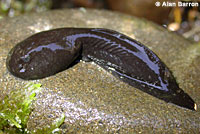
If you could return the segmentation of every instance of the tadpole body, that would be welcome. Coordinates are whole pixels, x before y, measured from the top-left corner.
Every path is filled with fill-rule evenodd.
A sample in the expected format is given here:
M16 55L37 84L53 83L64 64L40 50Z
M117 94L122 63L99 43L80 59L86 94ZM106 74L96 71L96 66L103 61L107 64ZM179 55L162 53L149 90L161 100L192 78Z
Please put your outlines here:
M82 59L86 61L92 61L99 65L107 70L111 71L113 75L125 82L155 97L188 109L195 110L197 106L191 97L182 90L179 87L173 75L167 67L155 53L142 44L131 38L125 35L115 31L107 29L89 28L61 28L42 32L33 35L16 45L10 52L7 59L7 69L15 76L26 80L39 79L44 78L55 74L68 68L73 61L79 56L82 56Z

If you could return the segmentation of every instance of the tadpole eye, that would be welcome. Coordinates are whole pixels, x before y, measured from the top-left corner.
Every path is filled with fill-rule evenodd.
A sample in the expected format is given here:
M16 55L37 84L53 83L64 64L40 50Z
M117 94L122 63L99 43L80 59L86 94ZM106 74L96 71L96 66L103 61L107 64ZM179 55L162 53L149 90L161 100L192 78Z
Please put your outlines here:
M30 60L30 56L28 55L26 55L20 58L25 62L29 62Z

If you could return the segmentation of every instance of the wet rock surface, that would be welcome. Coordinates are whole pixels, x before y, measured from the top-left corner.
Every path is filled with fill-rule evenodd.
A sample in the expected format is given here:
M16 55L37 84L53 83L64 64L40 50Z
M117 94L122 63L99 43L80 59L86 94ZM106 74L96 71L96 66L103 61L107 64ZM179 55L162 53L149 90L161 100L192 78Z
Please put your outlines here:
M51 124L53 120L59 117L64 113L65 115L65 122L61 127L64 133L76 132L89 133L105 133L109 132L124 133L139 132L143 133L156 132L170 132L179 133L177 132L198 133L200 130L200 110L196 111L187 110L155 98L134 88L119 80L104 70L94 63L86 63L82 61L69 69L47 78L33 81L35 83L41 83L43 88L41 92L37 95L37 99L34 103L33 107L34 109L28 121L28 129L31 130L37 129ZM1 91L0 100L2 100L4 95L9 94L10 91L21 88L28 82L14 77L6 70L6 58L9 51L16 43L37 32L50 29L64 27L88 27L109 28L123 33L143 43L151 49L163 60L173 73L181 88L193 98L200 108L200 99L200 45L195 45L183 38L173 33L170 33L164 29L150 22L122 14L100 10L87 10L82 8L80 9L51 11L38 14L32 14L11 18L4 19L0 21L0 82L0 89Z

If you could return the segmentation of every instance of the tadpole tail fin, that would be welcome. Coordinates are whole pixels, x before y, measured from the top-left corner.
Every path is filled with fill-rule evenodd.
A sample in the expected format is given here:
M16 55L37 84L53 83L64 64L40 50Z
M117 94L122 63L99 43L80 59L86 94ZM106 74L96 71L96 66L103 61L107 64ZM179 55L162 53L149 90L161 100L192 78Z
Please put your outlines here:
M197 105L191 97L181 89L179 89L180 93L178 93L174 96L169 99L169 103L172 103L185 108L192 110L197 111Z
M113 75L117 77L121 80L130 85L137 88L142 91L151 95L168 103L171 103L179 106L185 108L192 110L197 111L197 105L191 97L181 89L179 88L177 84L173 84L173 85L169 91L164 91L155 87L156 86L152 86L146 82L141 81L131 77L114 69L105 68L104 66L105 69L110 71Z

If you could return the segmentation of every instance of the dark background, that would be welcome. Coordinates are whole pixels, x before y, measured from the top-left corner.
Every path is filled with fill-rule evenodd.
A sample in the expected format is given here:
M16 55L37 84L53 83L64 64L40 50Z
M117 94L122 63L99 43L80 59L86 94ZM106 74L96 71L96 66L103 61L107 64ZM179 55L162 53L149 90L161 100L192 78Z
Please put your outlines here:
M87 8L102 9L111 10L120 12L150 20L164 27L170 31L173 31L184 36L185 37L195 42L200 42L200 30L195 30L200 28L200 7L164 7L160 6L158 7L154 4L157 2L178 2L181 0L0 0L0 19L7 17L12 17L20 15L25 13L36 12L41 12L49 10L69 8L77 8L82 7ZM190 2L192 1L185 0L181 2ZM197 2L196 0L192 2ZM200 6L200 1L199 4Z

